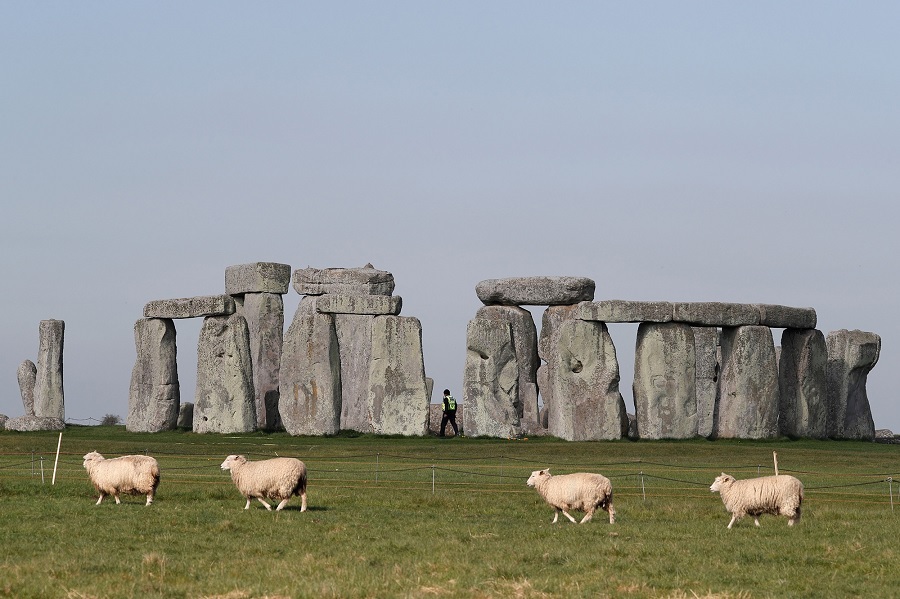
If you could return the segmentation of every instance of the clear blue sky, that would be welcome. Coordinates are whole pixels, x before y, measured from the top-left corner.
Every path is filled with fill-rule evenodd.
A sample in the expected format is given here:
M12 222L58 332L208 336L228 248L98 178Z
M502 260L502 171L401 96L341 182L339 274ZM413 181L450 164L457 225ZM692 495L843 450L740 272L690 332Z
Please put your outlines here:
M75 419L127 413L128 387L135 354L132 327L149 300L223 293L226 266L257 261L284 262L295 268L374 265L394 273L405 314L422 320L426 370L440 388L460 389L467 323L480 305L473 288L482 279L534 275L584 275L597 281L596 299L759 302L815 307L823 333L843 328L877 332L883 339L882 359L870 375L868 389L877 428L900 430L900 403L890 374L898 365L898 207L900 203L900 5L892 2L590 2L546 3L510 2L192 2L187 3L9 2L0 4L0 290L0 413L23 414L15 370L24 359L37 360L39 320L64 319L66 416ZM193 401L199 321L177 321L182 401ZM635 326L611 326L622 369L622 391L630 410ZM288 322L300 297L292 291L286 298Z

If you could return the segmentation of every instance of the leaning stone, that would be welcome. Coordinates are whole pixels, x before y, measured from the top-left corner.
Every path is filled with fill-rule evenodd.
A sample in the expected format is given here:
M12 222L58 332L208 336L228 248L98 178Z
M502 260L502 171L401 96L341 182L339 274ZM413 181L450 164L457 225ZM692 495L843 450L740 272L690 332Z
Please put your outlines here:
M577 320L567 320L560 325L558 350L553 362L548 364L549 384L552 388L553 402L549 409L548 433L566 440L575 441L620 439L628 434L628 419L623 398L619 390L619 369L614 345L605 323Z
M791 437L827 438L826 366L827 360L827 351L825 338L821 331L814 329L798 329L788 328L782 333L779 363L779 426L781 434Z
M216 316L229 315L235 313L235 301L230 295L215 295L213 296L202 296L187 298L156 300L147 303L144 308L144 318L162 318L177 319Z
M589 321L597 321L609 323L627 323L650 322L663 323L672 321L673 307L672 302L656 302L613 300L603 300L594 302L582 302L578 304L576 318Z
M748 304L717 302L682 302L673 304L673 321L702 326L733 327L759 324L760 316L758 308L754 305Z
M463 402L466 407L464 425L465 435L473 437L490 437L509 438L518 437L521 433L521 423L515 406L518 395L519 368L517 363L511 324L507 321L476 318L468 322L466 340L467 348L463 386Z
M268 262L257 262L253 263L231 266L227 267L225 273L225 293L231 295L239 295L247 293L271 293L283 295L287 293L291 277L291 265Z
M248 327L245 318L237 313L226 316L212 316L205 318L200 332L198 344L198 360L193 429L194 433L234 433L251 432L256 429L255 396L253 385L253 374Z
M39 418L55 418L64 421L65 417L63 374L63 353L65 322L60 320L41 320L39 328L39 350L34 391L34 415Z
M341 397L340 430L353 430L365 433L375 432L369 401L369 372L372 355L372 331L375 317L368 315L344 314L335 314L334 318L340 362L340 393Z
M172 319L154 319L139 319L134 326L134 336L136 351L136 358L132 373L129 391L129 409L126 421L126 430L130 432L161 432L176 428L180 405L180 388L177 370L176 330Z
M719 330L715 327L692 327L695 345L695 366L696 380L695 387L697 399L697 419L698 435L707 438L712 435L719 374Z
M34 395L37 372L37 367L31 360L25 359L17 370L17 378L20 389L20 393L25 410L25 415L34 416L35 412L34 401Z
M279 409L285 429L290 435L334 435L340 430L341 402L341 390L340 361L334 316L329 314L305 314L299 307L285 335L279 379L280 395Z
M524 429L529 431L535 429L539 424L538 404L536 375L540 362L537 346L537 333L533 318L529 311L516 306L483 306L476 312L476 319L504 321L510 323L516 360L518 367L518 395L514 401L516 412Z
M374 433L410 436L422 436L427 433L429 402L427 394L421 336L422 332L420 321L416 318L395 316L376 316L372 326L372 353L369 368L369 402Z
M5 426L6 430L23 432L46 431L63 431L65 428L64 420L55 417L22 416L15 418L11 418L6 421Z
M779 402L778 371L771 328L759 326L724 327L721 337L721 368L720 389L713 436L717 438L735 438L756 439L775 438L778 434L778 410Z
M245 293L237 303L237 312L245 318L249 333L251 360L253 367L253 386L255 395L256 417L256 429L268 431L282 430L278 407L279 401L279 372L283 342L284 320L284 306L281 294L275 293Z
M681 439L692 438L697 435L698 425L696 390L696 367L695 342L691 326L680 323L643 323L638 327L636 347L633 390L638 436L642 439Z
M487 305L497 304L506 305L569 305L594 298L595 282L589 278L579 277L518 277L516 278L492 279L479 282L476 287L476 293L480 301Z
M827 336L826 390L828 409L828 433L830 437L842 439L873 440L875 428L866 389L867 376L880 359L881 339L878 334L856 330L851 331L843 329L830 332Z
M812 308L798 308L778 305L762 304L758 304L757 308L760 314L760 325L775 328L815 329L817 322L817 316L816 311Z
M180 406L177 422L177 428L183 430L193 430L193 424L194 404L191 402L183 402Z
M293 274L293 286L296 292L302 295L341 294L352 295L381 295L390 296L394 289L394 277L390 272L378 270L369 265L359 268L329 268L323 269L309 268L295 270Z
M403 299L399 296L373 295L351 295L325 294L317 297L315 307L318 312L323 313L367 315L396 315L400 314Z

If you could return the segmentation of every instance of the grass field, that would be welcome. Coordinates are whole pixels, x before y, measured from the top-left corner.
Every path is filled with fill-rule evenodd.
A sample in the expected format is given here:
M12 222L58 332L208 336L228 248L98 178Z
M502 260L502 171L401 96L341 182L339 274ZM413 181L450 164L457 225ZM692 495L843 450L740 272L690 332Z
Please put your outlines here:
M0 597L98 597L526 597L900 597L900 509L897 484L886 480L900 477L900 446L868 443L796 441L743 442L726 441L566 443L554 439L502 440L340 436L332 438L291 437L283 434L197 435L190 433L130 434L121 427L71 427L64 432L55 485L51 483L58 433L0 433ZM772 473L772 451L778 451L779 471L800 477L806 488L802 520L789 529L784 518L762 516L760 529L748 517L727 531L729 518L719 497L707 488L722 470L741 478ZM257 501L243 511L244 502L219 464L231 452L258 459L279 455L300 457L309 469L309 510L301 514L297 497L282 513L267 512ZM615 491L616 524L609 525L603 512L586 525L551 524L553 512L525 482L531 470L550 466L555 474L590 470L610 477ZM143 497L126 497L118 507L111 498L98 506L80 457L93 449L109 457L146 452L159 460L163 477L154 505L145 508Z

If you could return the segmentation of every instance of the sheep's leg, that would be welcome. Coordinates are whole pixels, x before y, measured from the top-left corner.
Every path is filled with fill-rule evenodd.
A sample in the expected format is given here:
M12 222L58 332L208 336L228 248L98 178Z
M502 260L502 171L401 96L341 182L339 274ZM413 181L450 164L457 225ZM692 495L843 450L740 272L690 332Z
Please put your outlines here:
M245 508L245 510L249 509L251 502L251 498L248 497L246 503L244 510Z
M733 524L735 523L738 518L737 519L737 515L733 515L731 520L727 527L729 529L731 529Z
M580 524L583 524L591 520L594 512L594 508L592 508L587 511L585 515L580 522Z
M119 495L117 492L114 496L117 505L119 505L121 503L120 500Z
M95 505L100 505L100 504L105 496L106 495L102 492L100 492L100 495L98 500Z
M286 498L280 502L276 508L276 511L279 511L283 509L290 499Z
M759 518L760 517L756 516L754 518L754 522L756 527L760 527Z
M264 505L268 511L271 511L272 509L271 505L266 502L262 497L257 497L258 501Z
M796 521L796 518L794 517L788 519L788 526L793 526Z
M610 525L615 523L615 511L613 506L611 502L609 505L608 503L607 509L609 516L609 521Z
M147 498L147 502L146 500L145 506L148 506L152 504L153 502L153 495L152 493L148 493Z
M576 519L569 514L565 509L564 509L560 511L573 523L576 523Z
M559 514L559 511L560 510L556 509L554 517L552 521L552 524L554 524L557 522Z
M305 512L307 509L307 495L305 491L301 494L301 512Z

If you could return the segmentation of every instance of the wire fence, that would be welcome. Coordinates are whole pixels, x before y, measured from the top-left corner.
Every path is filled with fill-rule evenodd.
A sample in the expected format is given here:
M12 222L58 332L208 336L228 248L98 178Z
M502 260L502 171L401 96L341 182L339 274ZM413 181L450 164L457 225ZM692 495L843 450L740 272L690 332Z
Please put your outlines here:
M708 497L712 478L720 472L727 472L740 479L774 474L772 466L759 464L687 465L637 459L620 461L547 461L500 454L490 455L434 458L387 452L368 452L352 453L317 451L315 444L303 453L310 483L322 488L354 488L383 493L417 490L434 494L459 491L485 493L534 493L523 484L533 470L552 467L555 474L580 471L600 472L610 479L618 496L637 497L642 500L670 498ZM795 475L804 483L805 496L818 502L864 503L883 504L893 512L896 494L900 492L893 484L899 472L840 472L780 468L779 473ZM165 484L233 486L230 477L220 469L223 453L196 453L155 448L151 454L159 461ZM37 484L49 484L56 454L34 451L29 453L0 453L0 481L29 479ZM81 455L61 452L57 464L59 481L85 481ZM254 447L254 451L243 452L249 459L258 460L278 456L280 452ZM127 453L151 453L147 450L132 450Z

